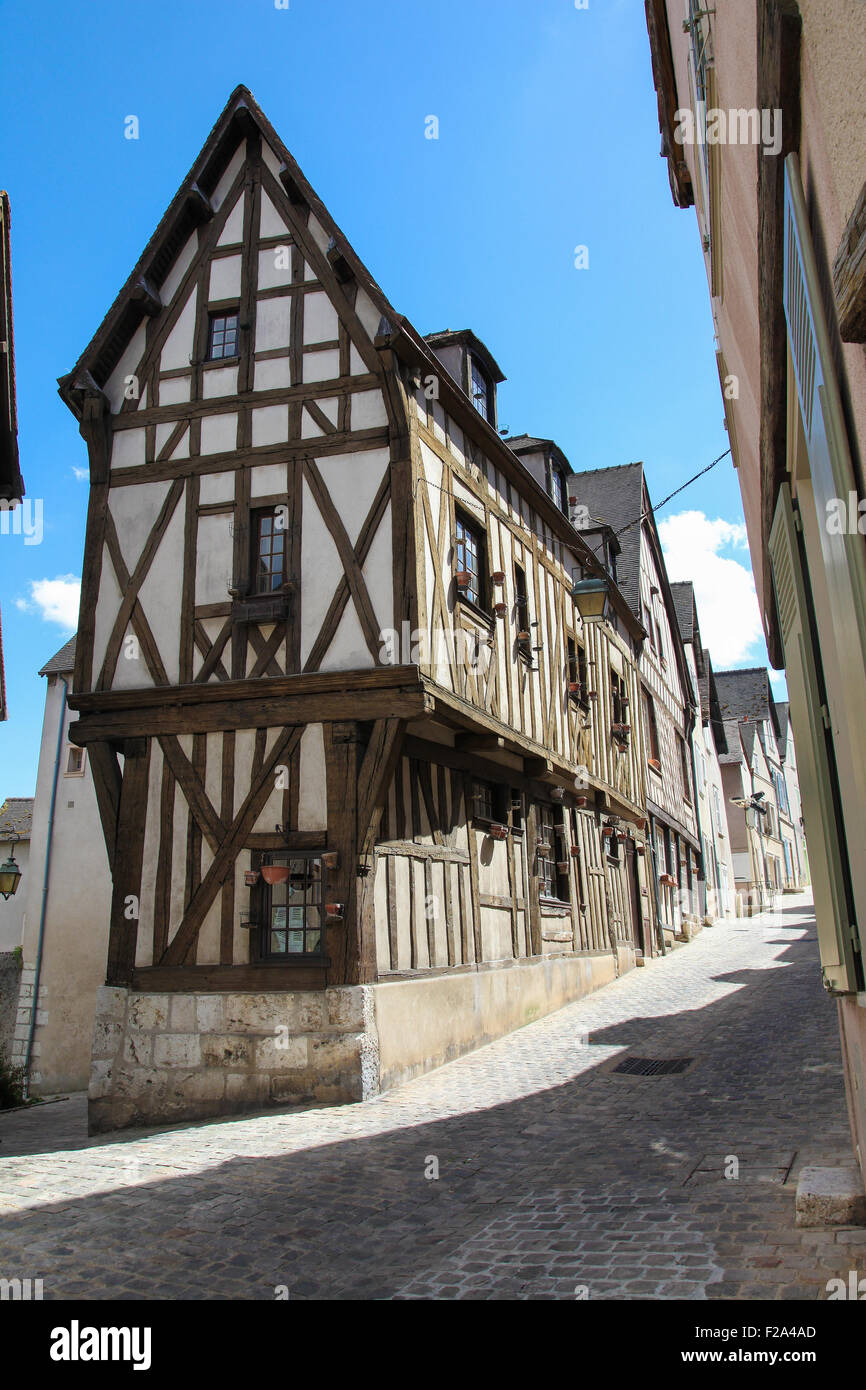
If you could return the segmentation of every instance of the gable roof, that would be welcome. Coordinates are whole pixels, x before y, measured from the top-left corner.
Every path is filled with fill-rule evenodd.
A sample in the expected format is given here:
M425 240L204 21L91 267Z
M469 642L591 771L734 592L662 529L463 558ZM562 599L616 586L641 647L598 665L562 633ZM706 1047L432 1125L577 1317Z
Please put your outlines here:
M11 833L16 833L22 840L29 840L32 832L32 821L34 798L23 798L9 797L0 806L0 842Z
M357 280L392 325L400 318L354 251L247 88L240 84L232 93L204 145L96 333L70 372L59 379L59 394L79 419L82 412L82 397L100 392L142 320L152 311L154 300L177 256L196 227L213 215L209 200L243 136L257 129L283 164L279 176L290 197L306 203Z
M725 737L726 751L719 754L719 762L728 764L735 763L740 763L744 762L745 752L742 736L742 727L736 719L723 719L722 724Z
M579 502L588 507L592 519L613 527L620 545L620 553L617 559L617 583L635 616L641 621L639 580L641 527L637 523L642 513L643 463L635 463L576 472L570 482Z
M784 763L787 750L787 743L790 730L789 701L774 701L777 716L778 734L777 741L781 759Z
M722 717L726 719L732 717L739 720L760 721L770 718L770 691L767 667L732 670L714 673Z
M70 672L74 669L77 633L40 669L38 674L42 676L56 673L60 674Z
M674 601L674 606L678 623L684 642L690 643L694 640L696 611L693 585L691 581L671 582L670 586Z

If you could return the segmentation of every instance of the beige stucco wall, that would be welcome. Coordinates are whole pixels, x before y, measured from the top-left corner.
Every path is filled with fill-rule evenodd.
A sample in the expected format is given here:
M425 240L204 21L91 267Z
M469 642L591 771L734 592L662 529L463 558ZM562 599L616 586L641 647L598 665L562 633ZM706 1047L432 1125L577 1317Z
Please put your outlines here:
M64 776L68 744L64 735L57 790L36 1026L30 1077L34 1095L87 1088L96 993L105 977L111 893L108 860L88 763L82 776ZM59 719L70 722L71 712L64 707L63 687L54 675L48 679L26 888L22 988L13 1048L16 1062L23 1058L29 1024L43 890L52 781Z
M375 986L382 1090L449 1061L609 983L617 975L617 962L610 951L576 956L562 955L510 963L504 967L449 974L430 979L388 982ZM634 963L634 952L622 947L620 970Z

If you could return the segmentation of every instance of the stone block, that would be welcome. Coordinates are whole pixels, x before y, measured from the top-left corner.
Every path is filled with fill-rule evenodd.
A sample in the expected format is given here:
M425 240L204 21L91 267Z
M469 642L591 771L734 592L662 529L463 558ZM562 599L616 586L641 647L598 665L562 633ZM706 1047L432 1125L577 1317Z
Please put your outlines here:
M271 1078L266 1074L257 1072L237 1073L227 1072L225 1079L226 1088L225 1097L227 1102L266 1106L271 1097Z
M102 986L97 989L96 1016L104 1019L108 1019L118 1022L124 1022L128 997L128 990L122 987L108 986Z
M126 1035L123 1052L124 1061L139 1066L149 1066L153 1060L153 1034L133 1032Z
M101 1098L109 1096L112 1090L113 1072L113 1065L111 1061L105 1060L92 1060L88 1095L92 1098Z
M859 1171L852 1167L806 1167L801 1171L796 1191L796 1225L806 1227L847 1226L866 1224L866 1196Z
M195 995L177 994L170 999L170 1028L172 1032L185 1033L197 1032L197 1003Z
M168 1025L170 1000L168 995L147 994L143 995L131 995L129 1005L129 1021L132 1028L140 1030L165 1030Z
M328 1026L337 1030L346 1032L363 1030L365 1026L365 1018L369 1002L369 992L362 986L343 986L325 990L325 1004Z
M325 1002L321 992L299 992L293 994L293 1004L291 1012L291 1033L307 1033L321 1031L325 1025Z
M224 998L220 995L199 995L196 1000L196 1028L200 1033L224 1031Z
M258 1039L256 1045L256 1069L262 1072L278 1072L307 1067L309 1058L309 1047L310 1039L306 1036L292 1036L278 1035Z
M292 1025L292 1002L295 996L290 993L253 995L249 994L227 994L224 1001L224 1031L231 1033L271 1033L279 1026Z
M202 1064L210 1068L228 1068L236 1070L250 1066L254 1055L255 1043L251 1038L234 1034L203 1034L200 1039Z
M197 1034L167 1034L154 1038L154 1061L157 1066L180 1067L198 1066L201 1061L201 1040Z
M92 1048L92 1056L98 1058L111 1058L115 1056L123 1036L123 1025L119 1022L97 1016L94 1023L94 1028Z

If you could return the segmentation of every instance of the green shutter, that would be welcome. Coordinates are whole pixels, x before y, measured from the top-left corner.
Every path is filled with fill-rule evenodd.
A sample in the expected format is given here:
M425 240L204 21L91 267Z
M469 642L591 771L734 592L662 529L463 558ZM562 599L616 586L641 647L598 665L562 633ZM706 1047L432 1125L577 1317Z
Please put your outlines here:
M835 812L833 774L820 710L823 704L789 486L786 482L780 490L769 545L785 658L792 727L795 733L802 809L807 832L820 954L825 980L835 991L857 991L858 987L844 866L839 845L839 828Z

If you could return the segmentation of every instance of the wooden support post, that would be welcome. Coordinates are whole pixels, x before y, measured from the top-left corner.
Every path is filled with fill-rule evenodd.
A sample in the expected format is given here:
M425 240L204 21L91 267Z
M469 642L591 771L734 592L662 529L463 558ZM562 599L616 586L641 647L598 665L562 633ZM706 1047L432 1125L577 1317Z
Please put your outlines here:
M150 758L150 741L146 739L127 739L124 744L124 768L120 794L113 873L113 882L106 982L110 985L126 985L130 983L135 961L140 900L144 836L148 797L148 778Z

